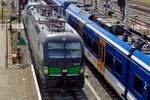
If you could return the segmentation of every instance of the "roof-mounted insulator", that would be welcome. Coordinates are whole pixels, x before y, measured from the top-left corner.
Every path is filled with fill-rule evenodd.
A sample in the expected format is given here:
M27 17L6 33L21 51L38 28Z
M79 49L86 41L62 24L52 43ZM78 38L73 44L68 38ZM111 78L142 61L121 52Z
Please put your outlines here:
M42 27L42 30L44 30L44 27Z
M138 42L140 41L133 43L133 45L136 49L141 50L143 46L145 43L143 42Z
M150 44L145 44L144 43L143 48L150 50Z

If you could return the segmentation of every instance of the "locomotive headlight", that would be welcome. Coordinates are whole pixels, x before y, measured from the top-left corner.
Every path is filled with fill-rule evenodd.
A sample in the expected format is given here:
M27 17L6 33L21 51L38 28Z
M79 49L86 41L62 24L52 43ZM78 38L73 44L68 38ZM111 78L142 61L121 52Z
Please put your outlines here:
M63 69L62 71L63 73L67 73L68 72L67 69Z
M48 75L48 67L44 66L44 74L47 75Z
M81 67L80 73L82 74L84 71L83 67L82 69Z

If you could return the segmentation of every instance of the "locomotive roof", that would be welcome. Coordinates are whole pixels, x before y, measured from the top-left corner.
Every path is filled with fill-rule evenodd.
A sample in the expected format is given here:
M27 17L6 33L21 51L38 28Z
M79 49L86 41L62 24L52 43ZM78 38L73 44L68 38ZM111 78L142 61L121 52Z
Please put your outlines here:
M63 31L58 32L52 31L50 31L47 25L43 24L38 24L38 26L42 33L45 33L48 38L54 39L58 38L57 39L65 37L69 39L74 39L72 38L76 39L79 39L79 36L71 31L71 30L68 24L66 22L65 25L65 30Z
M45 7L45 5L43 9L42 8L40 8L44 6L39 7L32 7L29 12L30 12L31 17L34 21L33 20L33 25L35 25L36 30L38 30L42 36L43 38L44 36L46 37L42 39L50 40L48 39L54 40L58 39L59 40L61 38L66 38L66 39L71 41L72 40L76 41L77 40L81 40L79 36L75 33L74 34L70 27L66 22L64 19L65 18L60 17L60 15L58 15L55 11L50 8L49 7L51 6ZM54 7L53 5L52 7ZM48 14L49 12L49 16Z

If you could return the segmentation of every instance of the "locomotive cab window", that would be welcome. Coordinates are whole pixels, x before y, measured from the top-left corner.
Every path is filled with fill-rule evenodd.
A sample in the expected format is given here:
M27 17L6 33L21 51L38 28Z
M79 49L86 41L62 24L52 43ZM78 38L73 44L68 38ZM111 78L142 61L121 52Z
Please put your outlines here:
M107 67L111 70L112 70L113 60L113 55L106 50L106 54L105 61L106 67Z
M116 73L120 76L122 72L122 66L120 61L116 58L115 59L115 67Z
M65 54L66 58L81 58L81 44L79 43L66 43L65 46Z
M81 58L81 51L82 53L81 48L81 44L79 43L48 43L48 56L50 59L53 58Z
M64 49L64 43L48 43L48 57L51 58L65 58Z
M134 89L138 94L142 95L143 85L143 80L141 79L136 75L134 77Z

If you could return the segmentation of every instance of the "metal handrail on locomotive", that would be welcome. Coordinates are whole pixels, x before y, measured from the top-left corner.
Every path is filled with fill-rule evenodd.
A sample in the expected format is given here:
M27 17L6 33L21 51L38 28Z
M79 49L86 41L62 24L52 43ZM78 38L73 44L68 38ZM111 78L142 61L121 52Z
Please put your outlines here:
M73 32L72 28L66 22L58 13L53 10L53 8L58 6L50 6L42 5L42 4L38 2L38 3L31 2L26 6L25 10L27 10L24 17L24 22L26 27L29 38L30 45L32 49L36 64L36 69L37 69L41 79L43 83L47 84L49 87L56 88L82 88L84 84L84 65L83 61L84 49L83 41L82 40L78 34ZM25 18L26 15L27 18Z

